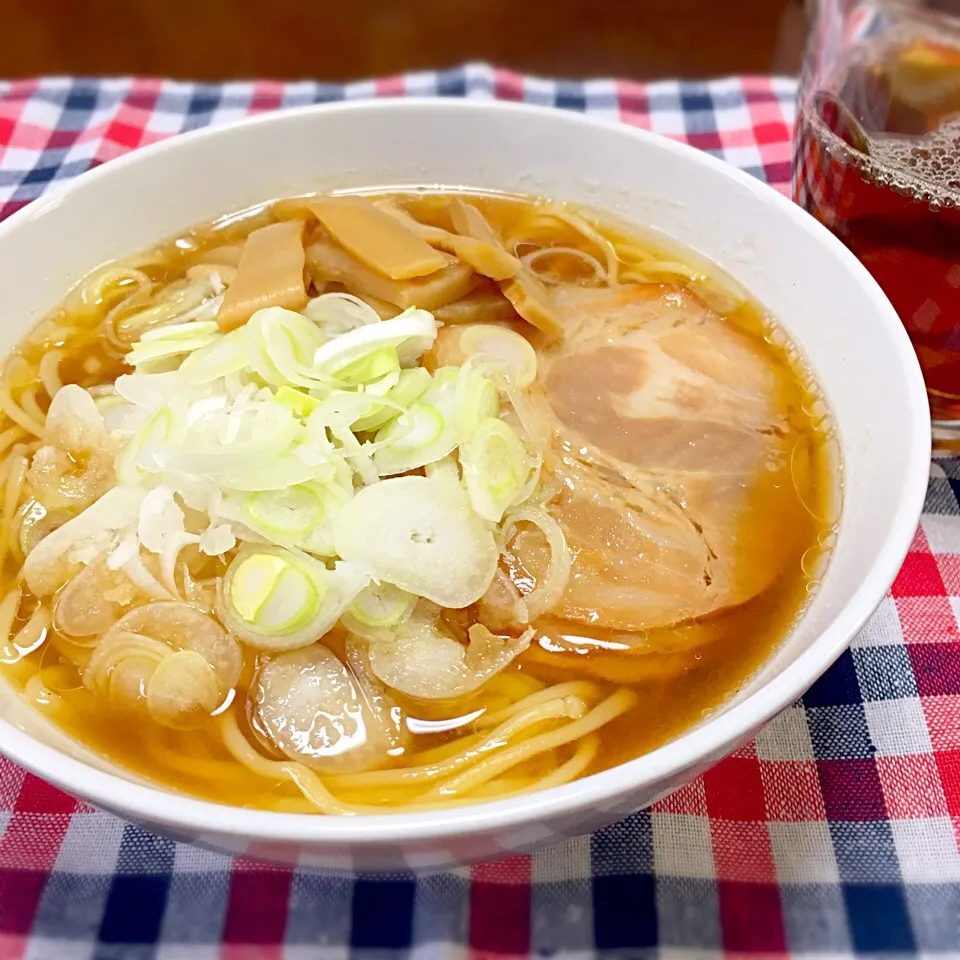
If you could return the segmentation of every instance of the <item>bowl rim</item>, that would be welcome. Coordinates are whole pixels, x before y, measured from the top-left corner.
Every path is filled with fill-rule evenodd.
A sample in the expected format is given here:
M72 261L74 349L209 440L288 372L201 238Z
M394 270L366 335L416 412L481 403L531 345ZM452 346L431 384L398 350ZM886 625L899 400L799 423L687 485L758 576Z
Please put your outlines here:
M394 842L431 841L504 831L544 818L562 816L587 808L599 808L644 786L669 780L722 757L795 700L835 661L880 603L893 582L916 532L927 487L931 444L929 410L921 372L907 334L889 301L868 271L841 242L811 216L773 188L727 162L684 143L616 120L526 103L429 97L405 97L338 101L272 111L176 135L125 154L57 186L0 223L0 237L17 230L72 191L149 157L171 152L237 128L283 124L299 118L340 112L429 111L436 113L474 111L549 117L562 123L632 138L649 149L664 151L708 167L775 208L828 249L853 274L901 356L907 383L912 447L901 454L907 463L906 483L895 515L890 518L886 543L839 615L787 668L743 700L716 717L643 756L570 783L510 798L423 812L406 812L349 817L253 810L187 796L101 770L41 743L0 716L0 751L17 764L70 793L131 819L212 836L225 835L278 843L365 847Z

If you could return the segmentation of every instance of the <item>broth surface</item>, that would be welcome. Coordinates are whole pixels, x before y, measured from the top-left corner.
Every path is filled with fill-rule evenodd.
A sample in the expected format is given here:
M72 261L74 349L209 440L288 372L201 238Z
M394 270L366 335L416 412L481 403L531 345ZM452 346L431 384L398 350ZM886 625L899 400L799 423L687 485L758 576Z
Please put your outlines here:
M700 721L737 691L789 632L827 563L840 482L830 421L813 379L775 321L732 282L690 255L648 235L581 211L527 198L459 193L484 216L509 252L529 262L557 305L574 304L565 315L583 319L561 345L522 321L489 279L434 312L445 324L425 362L435 367L456 361L457 302L472 311L479 296L482 319L521 331L538 352L540 400L563 429L545 456L544 483L558 483L553 502L572 544L573 579L560 606L535 619L531 645L476 691L452 700L417 700L393 689L392 700L407 719L403 745L371 771L323 772L323 787L345 805L405 809L504 796L610 768L659 747ZM193 230L123 263L150 279L150 294L137 294L135 280L122 280L86 302L76 291L32 332L7 362L2 386L5 520L0 617L3 673L39 712L93 750L153 782L224 804L296 811L316 809L280 766L289 765L250 710L268 654L243 645L243 670L211 721L188 729L169 729L142 718L127 723L81 680L89 643L62 635L36 612L47 608L21 587L19 525L32 500L24 475L41 442L29 429L43 415L59 382L94 389L130 372L117 345L101 334L108 315L116 331L154 302L157 291L185 280L188 269L235 269L241 245L254 229L289 219L289 200ZM628 689L630 706L584 736L524 759L464 790L375 771L416 770L467 753L457 772L481 763L497 751L484 744L485 720L562 683L557 695L596 707ZM716 379L717 356L729 348L730 394L699 396L691 385L664 395L643 363L678 363ZM371 194L389 201L425 225L455 232L447 193ZM483 623L499 634L519 631L522 626L497 624L482 603L442 613L443 629L463 643L472 624ZM520 588L545 576L533 530L528 551L516 547L500 565ZM323 637L323 645L347 662L346 631L339 625ZM212 557L198 563L196 576L222 576L227 564ZM631 395L657 407L638 421L624 406ZM350 288L318 279L307 250L311 291ZM741 379L757 369L757 412ZM663 517L631 499L641 487L647 503L663 503ZM643 582L642 611L622 591ZM706 566L691 573L689 557L703 546ZM617 525L627 513L636 520L633 540ZM590 597L621 598L593 609ZM669 572L682 586L660 584ZM612 533L599 530L609 513ZM610 287L611 268L621 287ZM549 719L537 731L555 730Z

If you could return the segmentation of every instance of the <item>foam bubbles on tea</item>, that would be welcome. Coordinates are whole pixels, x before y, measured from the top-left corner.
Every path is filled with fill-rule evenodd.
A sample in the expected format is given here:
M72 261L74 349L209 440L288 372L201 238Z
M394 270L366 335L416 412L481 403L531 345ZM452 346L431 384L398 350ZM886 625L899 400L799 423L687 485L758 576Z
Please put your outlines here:
M797 132L794 188L797 201L842 239L874 275L894 305L914 344L926 381L935 421L960 420L960 357L956 327L960 309L960 69L960 37L926 35L923 27L911 27L856 46L838 68L835 90L812 90L801 105Z

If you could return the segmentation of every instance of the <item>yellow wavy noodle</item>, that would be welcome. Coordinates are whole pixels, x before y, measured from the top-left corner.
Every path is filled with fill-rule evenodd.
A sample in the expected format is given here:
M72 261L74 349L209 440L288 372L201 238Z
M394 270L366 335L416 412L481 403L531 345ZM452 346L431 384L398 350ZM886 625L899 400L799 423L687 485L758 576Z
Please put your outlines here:
M6 428L0 431L0 453L6 453L13 444L22 439L26 434L22 427L15 425Z
M16 534L17 527L13 521L22 498L27 470L29 465L28 457L22 452L20 447L15 446L10 452L4 462L6 468L4 472L2 506L4 523L0 527L0 570L2 570L8 554L11 550L11 540ZM15 552L19 551L14 547Z
M38 366L38 371L41 382L48 395L52 399L62 386L59 374L59 368L60 362L63 357L63 352L59 350L49 350L42 358Z
M44 431L44 416L34 417L14 400L9 384L5 380L0 387L0 408L7 417L28 433L41 439Z
M46 411L42 409L38 397L38 386L32 386L20 392L19 403L21 407L32 419L41 424L45 424L46 416Z

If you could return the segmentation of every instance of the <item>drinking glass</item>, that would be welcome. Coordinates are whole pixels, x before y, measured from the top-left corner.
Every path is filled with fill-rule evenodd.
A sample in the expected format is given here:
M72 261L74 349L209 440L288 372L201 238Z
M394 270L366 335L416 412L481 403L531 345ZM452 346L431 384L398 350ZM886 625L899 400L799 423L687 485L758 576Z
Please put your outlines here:
M875 277L895 307L917 353L926 384L938 446L960 447L960 0L909 2L902 0L820 0L812 5L813 21L800 89L794 149L793 198L845 243ZM869 344L864 344L864 362L869 362Z

